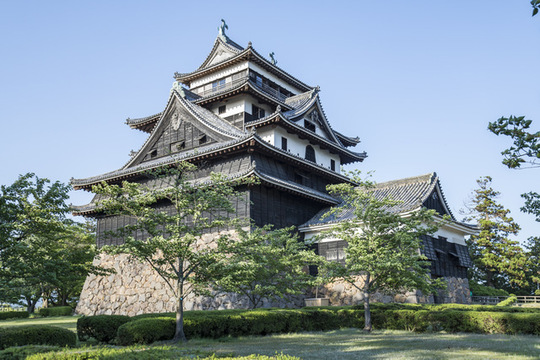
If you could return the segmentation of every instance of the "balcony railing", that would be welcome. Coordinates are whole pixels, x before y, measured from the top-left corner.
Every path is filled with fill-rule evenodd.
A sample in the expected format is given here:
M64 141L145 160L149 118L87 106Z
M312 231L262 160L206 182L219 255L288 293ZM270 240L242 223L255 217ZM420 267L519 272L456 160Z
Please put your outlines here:
M236 79L222 84L217 84L216 86L212 86L212 88L201 91L193 91L198 95L204 98L204 97L209 96L218 92L225 91L233 88L239 85L249 79L248 75L241 77ZM284 101L288 96L275 89L271 87L265 83L252 81L259 89L260 89L270 95L282 101Z

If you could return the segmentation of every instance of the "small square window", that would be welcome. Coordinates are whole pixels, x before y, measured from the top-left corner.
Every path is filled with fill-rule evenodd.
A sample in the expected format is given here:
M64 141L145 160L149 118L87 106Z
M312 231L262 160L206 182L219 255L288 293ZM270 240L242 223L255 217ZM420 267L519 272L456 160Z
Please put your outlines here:
M314 124L311 122L307 120L304 120L304 127L309 130L313 132L316 132L316 128L315 124Z
M281 149L287 151L288 149L287 138L283 137L281 137Z
M219 106L218 110L218 114L222 114L226 112L226 105L222 105L224 106Z

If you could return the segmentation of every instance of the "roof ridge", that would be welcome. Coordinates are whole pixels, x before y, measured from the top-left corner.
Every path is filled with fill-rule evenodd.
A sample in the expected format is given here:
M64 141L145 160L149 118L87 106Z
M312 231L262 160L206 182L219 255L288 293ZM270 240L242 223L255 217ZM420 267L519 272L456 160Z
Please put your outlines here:
M416 176L399 179L378 183L375 184L375 188L379 189L392 186L399 185L405 185L414 183L427 182L429 179L430 184L439 179L435 172L430 173Z

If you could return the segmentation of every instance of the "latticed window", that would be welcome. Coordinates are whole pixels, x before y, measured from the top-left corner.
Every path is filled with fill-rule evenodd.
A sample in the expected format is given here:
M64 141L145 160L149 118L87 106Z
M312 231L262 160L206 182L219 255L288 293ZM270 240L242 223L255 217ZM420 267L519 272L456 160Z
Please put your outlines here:
M317 162L316 161L315 151L311 145L307 145L306 147L305 154L305 159L313 162Z

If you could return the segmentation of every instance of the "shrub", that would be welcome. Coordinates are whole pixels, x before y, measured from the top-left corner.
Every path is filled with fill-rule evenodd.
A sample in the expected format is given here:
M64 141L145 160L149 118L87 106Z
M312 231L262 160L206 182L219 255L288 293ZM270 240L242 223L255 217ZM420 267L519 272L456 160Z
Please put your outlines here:
M507 291L500 289L496 289L492 287L487 286L475 283L476 282L471 281L469 284L470 289L473 294L473 296L509 296L509 293Z
M517 302L517 298L516 296L512 296L498 303L496 306L510 306Z
M0 320L12 319L17 318L27 318L29 317L29 313L25 311L7 311L5 312L0 312Z
M59 327L44 325L28 325L26 326L0 328L0 349L4 349L11 346L34 345L47 345L72 346L76 344L77 337L72 331Z
M132 320L129 316L115 315L97 315L95 316L84 316L78 319L77 324L77 333L81 341L87 340L91 337L94 338L100 342L110 342L116 338L118 328L122 325Z
M173 338L175 333L176 321L175 319L168 317L150 317L140 319L125 323L118 328L117 337L117 341L120 345L143 344L149 344L161 340L168 340Z
M40 315L44 317L57 316L71 316L73 313L73 309L69 306L58 306L60 307L42 308L39 311L39 315Z
M59 346L43 345L24 345L26 346L9 347L3 350L0 350L0 359L5 360L22 360L26 359L32 355L36 354L40 354L48 352L59 351L63 349Z

